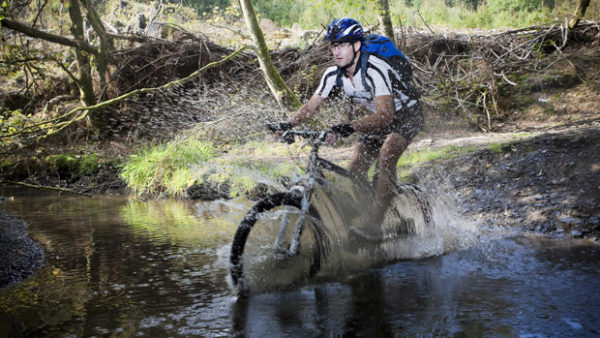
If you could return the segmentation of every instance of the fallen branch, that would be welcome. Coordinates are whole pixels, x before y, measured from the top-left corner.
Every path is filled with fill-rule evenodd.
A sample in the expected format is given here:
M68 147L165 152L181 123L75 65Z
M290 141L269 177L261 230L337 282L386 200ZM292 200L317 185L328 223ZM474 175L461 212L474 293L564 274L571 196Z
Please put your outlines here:
M92 195L75 191L73 190L61 188L47 186L30 184L22 182L10 181L0 181L0 184L9 185L17 185L35 189L44 190L50 190L69 193L80 195L88 197L92 197Z
M197 76L208 69L219 66L229 61L245 50L249 46L243 46L221 60L206 65L200 69L183 78L175 80L158 87L143 88L132 91L115 98L101 102L95 105L89 106L79 106L58 117L25 127L18 131L10 134L0 135L0 139L15 136L37 127L43 126L47 124L53 124L51 129L44 135L41 136L37 139L39 140L58 133L70 125L87 117L89 111L103 108L115 103L136 95L148 93L167 89L177 85L182 85L191 81ZM57 122L74 115L75 117L67 121Z

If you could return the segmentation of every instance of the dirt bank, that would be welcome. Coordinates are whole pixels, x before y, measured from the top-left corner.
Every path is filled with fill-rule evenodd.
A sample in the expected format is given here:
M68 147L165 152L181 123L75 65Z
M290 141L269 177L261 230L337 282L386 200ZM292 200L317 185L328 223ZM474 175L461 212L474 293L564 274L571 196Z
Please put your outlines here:
M577 125L564 126L538 134L505 134L501 141L482 146L476 151L449 159L440 159L412 169L411 174L418 182L433 191L441 187L456 195L461 213L476 220L481 225L516 227L523 230L579 238L583 237L598 241L600 237L600 120L596 119ZM467 145L475 138L466 138L459 141L457 145Z
M28 224L22 220L7 215L5 211L0 208L0 289L31 277L39 267L43 266L44 256L44 252L40 245L29 238L27 231Z

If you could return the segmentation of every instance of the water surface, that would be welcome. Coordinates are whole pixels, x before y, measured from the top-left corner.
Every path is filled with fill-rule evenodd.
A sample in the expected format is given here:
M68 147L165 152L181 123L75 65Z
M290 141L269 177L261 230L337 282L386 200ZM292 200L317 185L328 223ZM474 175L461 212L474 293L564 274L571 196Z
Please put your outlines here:
M0 336L38 335L45 336L135 336L266 336L314 336L351 334L371 336L442 335L545 337L550 336L598 336L600 332L600 248L590 241L557 239L539 235L510 233L499 230L478 231L474 241L467 246L444 254L399 260L355 271L322 277L310 283L282 290L275 290L255 295L246 300L237 300L227 282L228 246L236 225L250 203L241 200L208 202L176 201L142 201L116 196L83 197L4 188L0 195L15 197L1 205L11 214L30 222L30 235L44 246L48 257L46 266L25 283L0 291Z

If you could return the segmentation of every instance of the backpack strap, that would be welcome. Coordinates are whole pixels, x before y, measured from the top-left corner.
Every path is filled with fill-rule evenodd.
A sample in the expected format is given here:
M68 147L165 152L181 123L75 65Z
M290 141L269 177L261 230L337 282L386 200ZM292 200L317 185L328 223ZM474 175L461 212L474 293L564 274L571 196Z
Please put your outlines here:
M368 61L370 54L367 50L362 50L359 62L361 71L361 79L364 87L367 91L371 92L374 90L368 84L366 80L366 74L368 65Z
M336 86L341 90L343 90L343 82L342 78L343 74L342 70L338 67L337 69L336 82Z

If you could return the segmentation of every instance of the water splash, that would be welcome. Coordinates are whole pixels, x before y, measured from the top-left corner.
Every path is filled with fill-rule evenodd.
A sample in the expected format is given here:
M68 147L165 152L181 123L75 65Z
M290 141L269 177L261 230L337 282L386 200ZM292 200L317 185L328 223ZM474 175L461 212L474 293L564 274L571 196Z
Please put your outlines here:
M478 231L476 226L459 215L456 202L452 196L441 191L426 191L414 185L403 184L398 187L397 193L385 215L382 227L384 238L383 242L354 241L348 230L355 220L370 214L368 208L372 195L357 195L355 189L344 179L337 179L335 183L316 192L314 200L332 239L336 246L327 258L327 265L320 274L321 276L329 274L337 275L371 267L379 266L403 259L417 259L444 254L469 247L477 242Z
M328 178L330 184L319 186L314 191L312 200L322 222L323 233L328 239L328 249L316 278L320 280L338 280L361 270L380 266L401 260L421 258L444 254L469 247L478 241L478 229L471 223L463 219L457 212L457 204L450 194L440 191L426 191L414 185L404 184L399 186L391 207L387 211L382 224L372 226L381 226L384 234L384 241L374 242L357 238L349 231L351 225L368 219L373 193L357 188L349 179L342 177ZM251 278L257 280L251 284L259 287L261 292L284 288L306 281L306 275L296 270L278 270L278 266L272 262L267 264L259 271L254 271ZM229 247L221 251L220 265L227 266ZM292 272L304 277L300 282L287 273ZM274 213L271 218L277 218L278 214ZM260 236L275 236L265 233Z

